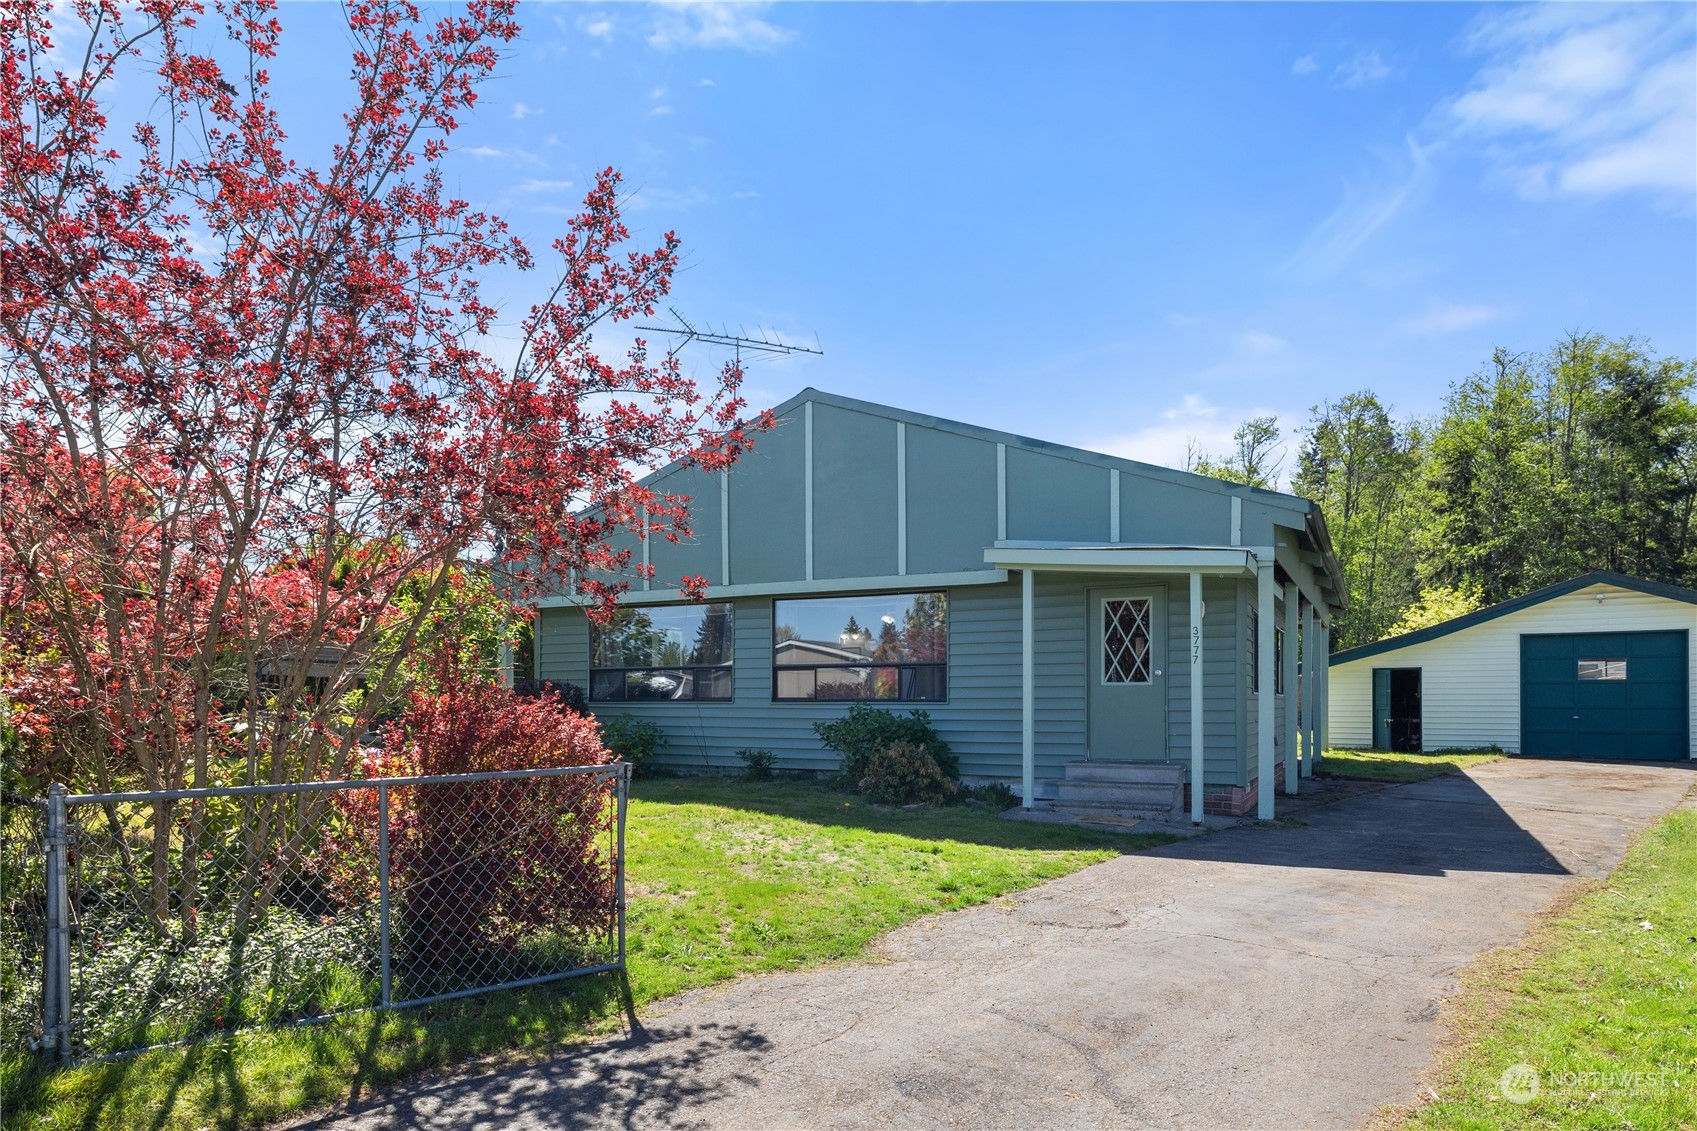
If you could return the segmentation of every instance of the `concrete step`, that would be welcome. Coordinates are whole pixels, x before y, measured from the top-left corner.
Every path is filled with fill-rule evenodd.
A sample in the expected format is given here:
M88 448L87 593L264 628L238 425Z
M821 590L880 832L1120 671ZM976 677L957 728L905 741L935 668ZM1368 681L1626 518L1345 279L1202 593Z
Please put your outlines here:
M1106 804L1070 803L1056 803L1052 810L1055 815L1069 820L1108 825L1127 825L1142 821L1165 823L1179 822L1183 815L1175 810L1155 807L1132 807Z
M1153 784L1170 785L1182 788L1186 768L1179 763L1115 761L1066 762L1064 769L1065 780L1076 782L1106 782L1132 784Z
M1057 784L1056 804L1076 804L1111 805L1136 808L1177 809L1182 805L1182 786L1162 783L1063 780Z

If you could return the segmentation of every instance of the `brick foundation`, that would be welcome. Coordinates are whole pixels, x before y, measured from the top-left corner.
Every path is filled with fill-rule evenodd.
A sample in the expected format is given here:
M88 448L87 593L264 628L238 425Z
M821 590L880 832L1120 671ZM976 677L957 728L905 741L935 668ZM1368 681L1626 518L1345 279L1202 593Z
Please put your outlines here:
M1241 817L1254 814L1258 806L1258 777L1246 787L1233 785L1228 787L1216 786L1206 787L1203 796L1203 810L1206 815ZM1274 789L1282 788L1284 780L1284 763L1280 761L1275 764ZM1188 814L1190 805L1190 788L1188 783L1184 790L1184 809Z

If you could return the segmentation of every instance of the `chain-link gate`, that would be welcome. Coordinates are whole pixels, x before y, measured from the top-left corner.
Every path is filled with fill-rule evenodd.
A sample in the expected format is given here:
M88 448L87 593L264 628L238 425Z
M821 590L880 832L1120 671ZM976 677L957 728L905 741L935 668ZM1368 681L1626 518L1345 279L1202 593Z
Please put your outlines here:
M63 1062L106 1057L245 1028L308 1022L355 1010L411 1005L624 967L624 836L629 766L614 765L182 791L71 795L55 786L42 810L41 861L34 898L40 906L41 1046Z

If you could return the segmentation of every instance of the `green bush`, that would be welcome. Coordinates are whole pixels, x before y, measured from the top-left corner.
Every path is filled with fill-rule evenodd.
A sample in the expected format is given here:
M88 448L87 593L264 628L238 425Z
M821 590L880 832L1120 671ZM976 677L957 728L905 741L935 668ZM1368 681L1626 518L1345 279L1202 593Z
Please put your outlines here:
M651 721L622 716L599 720L602 744L615 755L616 759L631 764L633 775L640 776L648 771L650 762L667 743L662 729Z
M993 812L1001 812L1020 804L1022 800L1006 782L994 781L972 787L966 791L971 798L982 803Z
M941 804L955 799L959 791L959 785L944 772L926 746L900 742L875 751L866 761L864 772L857 789L874 801L891 804L927 803Z
M871 707L863 702L855 702L843 717L830 722L816 722L813 727L825 746L842 755L836 778L838 785L857 790L874 754L900 744L925 749L945 779L951 781L958 776L958 760L930 723L928 712L916 709L906 716Z
M766 780L772 778L777 756L771 750L756 748L745 748L735 751L735 756L745 763L745 777L755 780Z

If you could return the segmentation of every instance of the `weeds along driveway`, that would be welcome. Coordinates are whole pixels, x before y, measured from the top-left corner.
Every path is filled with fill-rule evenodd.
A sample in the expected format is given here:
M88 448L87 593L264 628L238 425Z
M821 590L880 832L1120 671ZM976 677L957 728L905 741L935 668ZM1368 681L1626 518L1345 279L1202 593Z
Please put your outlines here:
M1306 827L1238 828L1105 863L986 906L925 919L894 932L878 947L879 961L748 980L680 996L650 1009L641 1030L529 1067L399 1088L313 1126L362 1131L407 1127L559 1128L608 1125L686 1127L1357 1127L1385 1104L1411 1101L1437 1042L1439 1007L1475 954L1513 941L1574 876L1605 876L1638 830L1675 805L1697 777L1687 765L1652 767L1511 760L1302 812Z

